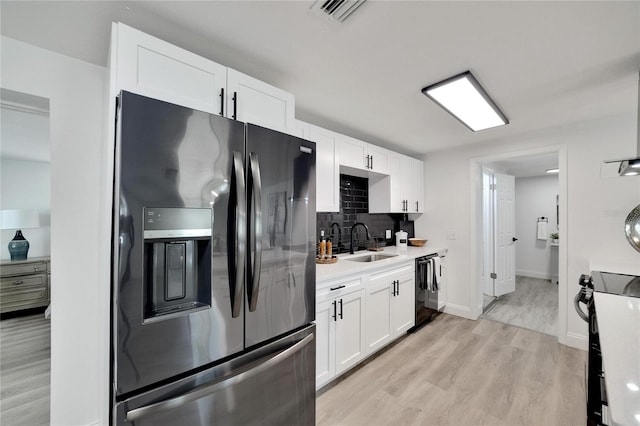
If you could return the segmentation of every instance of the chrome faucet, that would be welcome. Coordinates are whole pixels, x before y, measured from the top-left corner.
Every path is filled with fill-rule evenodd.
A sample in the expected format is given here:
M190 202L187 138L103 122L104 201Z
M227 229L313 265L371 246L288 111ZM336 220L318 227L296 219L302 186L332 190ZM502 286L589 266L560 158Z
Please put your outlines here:
M354 233L354 229L359 225L363 226L365 228L367 240L371 239L367 225L361 222L356 222L351 229L350 242L350 254L354 254L354 242L353 237Z

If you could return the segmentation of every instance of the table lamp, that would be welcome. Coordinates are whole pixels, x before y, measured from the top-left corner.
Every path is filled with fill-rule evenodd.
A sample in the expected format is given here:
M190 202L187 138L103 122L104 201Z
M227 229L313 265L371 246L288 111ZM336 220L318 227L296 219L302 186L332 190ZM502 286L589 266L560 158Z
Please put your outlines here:
M15 229L16 233L13 239L9 242L8 247L10 255L12 261L17 260L26 260L29 247L29 243L22 234L22 229L31 228L36 228L40 226L39 215L38 211L32 210L0 210L0 229Z

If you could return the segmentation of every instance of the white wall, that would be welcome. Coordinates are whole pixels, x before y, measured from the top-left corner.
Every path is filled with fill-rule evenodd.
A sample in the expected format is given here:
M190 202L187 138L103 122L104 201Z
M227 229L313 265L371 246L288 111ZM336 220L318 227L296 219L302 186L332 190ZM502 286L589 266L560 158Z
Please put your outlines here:
M2 86L12 90L44 97L50 99L51 153L51 254L52 261L51 386L51 425L81 425L106 423L108 415L104 410L108 386L104 364L107 318L99 297L103 286L108 286L108 280L99 271L106 254L99 249L101 169L102 165L104 102L103 89L107 74L106 69L67 57L2 36L0 43Z
M557 231L556 220L556 197L559 193L559 187L557 174L552 176L546 176L519 178L515 178L515 199L516 233L518 240L516 244L516 274L529 277L550 279L552 275L557 275L557 271L552 271L552 263L557 268L557 260L553 263L550 257L558 255L558 249L550 247L550 239L544 240L537 240L537 218L543 216L548 218L547 235Z
M40 218L40 227L22 230L23 235L28 241L30 246L28 254L28 258L50 256L50 188L51 184L50 177L50 164L45 162L27 161L7 159L0 159L0 209L38 210ZM15 230L1 230L0 235L0 259L10 259L8 245L15 235Z
M640 178L634 177L607 179L600 179L601 160L629 156L635 153L636 135L636 118L634 113L536 132L492 143L474 145L425 155L425 178L426 212L416 222L416 232L426 237L436 246L449 246L447 308L449 312L475 319L479 315L478 300L474 244L476 237L471 235L471 229L476 226L476 219L469 214L477 209L471 202L472 180L471 171L472 159L507 153L519 154L549 146L566 146L567 154L566 165L561 164L568 181L567 216L567 228L562 241L566 243L567 271L560 271L560 300L566 304L561 307L561 329L566 329L566 333L559 336L560 341L578 347L585 347L586 325L576 314L571 301L578 290L577 281L581 273L589 272L589 260L596 258L609 261L640 264L640 257L626 242L623 225L626 214L640 202ZM446 240L447 230L456 231L456 240Z

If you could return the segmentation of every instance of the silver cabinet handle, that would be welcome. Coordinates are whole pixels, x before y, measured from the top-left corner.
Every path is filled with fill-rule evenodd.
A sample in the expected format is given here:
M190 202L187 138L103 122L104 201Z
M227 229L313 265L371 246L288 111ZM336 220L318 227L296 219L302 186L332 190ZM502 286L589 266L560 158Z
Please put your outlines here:
M19 285L24 283L24 281L22 280L18 280L20 281L14 281L13 284L15 285Z
M244 282L244 275L246 260L246 231L247 211L245 197L246 189L244 175L244 168L242 154L234 150L233 157L233 178L235 182L236 196L235 230L236 234L235 242L230 240L230 254L235 255L235 272L229 274L230 280L233 280L234 288L232 307L232 317L235 318L239 317L243 301L242 295ZM235 279L231 278L235 273Z
M253 197L252 202L253 214L251 218L251 225L252 235L249 237L253 239L253 250L254 256L250 262L251 291L249 295L249 311L255 311L257 306L259 289L260 275L261 274L262 238L261 179L259 160L256 153L249 153L250 168L249 171L252 183L252 193Z
M310 334L293 345L285 349L263 362L259 364L252 363L218 379L210 383L204 384L197 387L190 391L179 396L128 411L125 416L126 422L133 422L147 415L176 408L197 400L216 392L238 384L262 373L292 356L301 350L306 346L314 339L314 335Z

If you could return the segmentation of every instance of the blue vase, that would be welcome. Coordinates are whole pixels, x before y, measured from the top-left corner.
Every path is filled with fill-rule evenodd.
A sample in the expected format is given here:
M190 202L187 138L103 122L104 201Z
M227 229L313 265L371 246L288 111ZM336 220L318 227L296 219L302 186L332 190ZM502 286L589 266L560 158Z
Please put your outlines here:
M13 240L10 241L8 247L10 255L12 261L15 260L26 260L29 247L29 243L22 234L21 230L17 230Z

